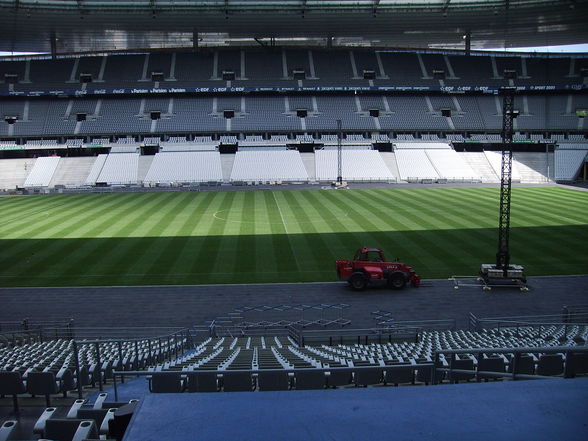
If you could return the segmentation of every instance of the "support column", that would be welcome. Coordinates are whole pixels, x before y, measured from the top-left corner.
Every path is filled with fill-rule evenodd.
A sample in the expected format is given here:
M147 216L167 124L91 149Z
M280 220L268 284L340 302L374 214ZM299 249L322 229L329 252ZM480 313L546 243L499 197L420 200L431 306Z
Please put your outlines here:
M193 51L198 51L199 49L199 39L198 34L199 36L197 29L193 29L193 34L192 38L193 42Z
M56 34L54 30L50 32L50 41L51 57L52 59L56 59L57 53L57 51Z
M465 53L466 55L470 55L471 51L471 31L469 30L467 30L464 36L465 44Z

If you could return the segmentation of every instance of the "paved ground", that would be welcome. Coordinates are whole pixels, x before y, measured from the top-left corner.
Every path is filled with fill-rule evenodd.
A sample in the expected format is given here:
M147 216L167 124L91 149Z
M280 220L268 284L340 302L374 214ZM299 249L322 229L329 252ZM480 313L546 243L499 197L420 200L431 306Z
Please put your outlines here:
M34 319L53 318L73 318L78 326L185 326L198 325L244 306L265 305L326 304L344 303L351 306L342 313L355 328L375 326L370 313L377 310L391 311L396 320L456 319L459 327L467 327L469 311L480 317L559 313L564 305L588 304L588 275L580 276L538 277L529 279L530 291L524 294L515 289L497 289L487 292L477 288L454 289L452 282L445 280L428 280L419 289L409 288L402 291L391 291L387 289L373 289L358 293L352 291L343 283L268 284L262 285L235 285L63 288L0 288L0 322L18 320L26 317ZM267 312L246 316L252 319L271 319ZM306 318L318 318L319 311L306 311ZM300 318L300 312L293 312L289 317L295 319ZM324 315L333 318L336 313L332 312ZM282 318L287 313L278 313Z

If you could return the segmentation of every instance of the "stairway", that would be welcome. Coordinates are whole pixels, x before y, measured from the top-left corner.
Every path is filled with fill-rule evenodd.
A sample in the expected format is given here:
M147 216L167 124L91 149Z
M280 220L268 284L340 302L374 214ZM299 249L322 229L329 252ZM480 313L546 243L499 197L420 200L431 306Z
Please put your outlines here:
M399 180L399 176L400 176L396 159L395 153L393 152L380 152L380 154L385 164L391 172L394 177L398 182Z
M459 155L461 155L465 162L472 168L476 175L481 177L483 183L495 183L500 182L499 176L497 176L489 162L484 152L458 152Z
M154 155L146 155L144 156L139 156L138 165L138 172L137 179L140 184L143 180L144 180L151 165L154 159Z
M235 158L235 154L221 154L220 156L221 164L223 179L224 182L229 182Z
M307 173L308 175L309 181L313 181L316 180L316 172L315 157L314 153L300 153L301 158L304 165Z
M521 178L521 182L526 183L541 183L548 182L548 164L553 153L520 152L513 152L513 160L517 161L518 168ZM554 169L550 169L552 174Z
M62 157L54 174L50 183L49 187L54 187L57 185L62 185L71 187L82 186L85 182L96 159L96 157L92 156L90 157Z

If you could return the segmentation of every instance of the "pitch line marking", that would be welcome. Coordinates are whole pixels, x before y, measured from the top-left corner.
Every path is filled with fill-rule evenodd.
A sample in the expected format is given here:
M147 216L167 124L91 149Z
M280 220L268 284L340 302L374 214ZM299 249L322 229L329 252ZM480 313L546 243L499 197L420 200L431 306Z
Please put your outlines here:
M289 234L286 223L284 219L282 211L280 206L278 202L274 192L272 192L272 195L278 209L279 214L286 233L287 234Z
M226 212L230 212L230 209L226 209L222 210L218 210L212 214L213 218L222 221L236 223L262 224L267 225L274 225L285 224L285 218L281 213L281 222L269 222L257 220L253 221L241 220L234 220L227 217L223 217L220 213ZM330 219L323 219L323 218L306 221L296 221L297 224L311 224L322 223L326 222L330 220L334 220L349 217L349 213L341 211L339 215ZM252 210L258 212L262 212L267 213L267 210ZM279 205L276 202L276 206L280 209Z

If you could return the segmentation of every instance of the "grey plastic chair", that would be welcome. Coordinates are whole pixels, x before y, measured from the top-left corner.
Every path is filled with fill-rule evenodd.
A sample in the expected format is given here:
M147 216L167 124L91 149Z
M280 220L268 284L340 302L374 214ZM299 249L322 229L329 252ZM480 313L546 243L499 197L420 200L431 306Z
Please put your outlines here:
M478 358L477 371L498 372L505 372L505 363L503 358L497 356L487 357L482 356ZM478 379L485 379L486 382L490 378L500 378L494 375L486 375L478 373Z
M572 358L573 368L573 376L588 374L588 353L574 353Z
M462 359L455 359L450 362L450 367L454 369L463 370L471 370L472 374L466 373L448 372L448 380L453 383L457 383L462 380L467 381L475 377L474 364L473 360L469 358Z
M326 385L326 379L324 371L295 371L295 384L297 390L324 389Z
M223 390L227 392L242 391L253 391L253 386L251 373L247 372L238 372L224 371L223 374L223 378L222 382L223 386Z
M374 368L369 368L359 369L354 371L354 381L356 386L364 386L381 384L383 381L383 369L376 367Z
M61 392L62 390L55 376L54 372L50 371L45 372L29 372L26 383L26 391L32 395L44 395L46 399L47 407L51 407L51 403L50 396Z
M516 370L515 374L522 374L533 375L535 372L535 363L534 358L530 355L520 355L516 363ZM515 355L510 360L508 370L511 374L513 372L513 368L515 361Z
M149 382L149 390L153 393L178 393L182 392L184 388L184 384L181 378L181 373L153 373Z
M217 376L216 372L192 372L187 375L187 392L218 392L218 385Z
M17 412L19 411L18 402L18 395L27 392L20 373L16 371L0 371L0 395L13 395L13 403L14 411Z
M351 383L351 372L347 370L331 370L327 378L328 386L331 387L346 386Z
M559 354L545 354L541 355L537 364L537 375L554 376L561 375L564 370L563 357Z
M289 390L289 377L286 371L273 372L269 372L259 371L257 380L258 386L259 391L266 391Z
M95 422L91 420L67 419L50 419L46 421L43 438L52 440L53 441L80 441L91 438L97 439L99 436Z
M387 384L393 384L396 386L399 384L414 383L414 368L407 362L407 366L402 368L386 369L386 375L385 379ZM430 380L430 369L429 371L429 382ZM403 364L392 365L394 366L398 366Z

